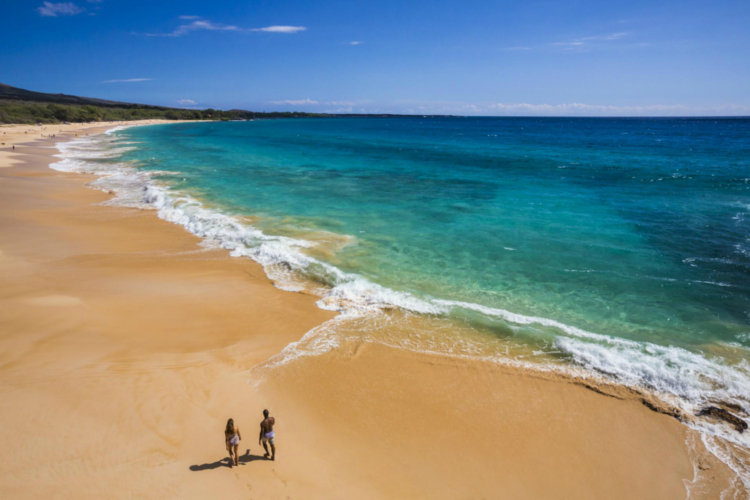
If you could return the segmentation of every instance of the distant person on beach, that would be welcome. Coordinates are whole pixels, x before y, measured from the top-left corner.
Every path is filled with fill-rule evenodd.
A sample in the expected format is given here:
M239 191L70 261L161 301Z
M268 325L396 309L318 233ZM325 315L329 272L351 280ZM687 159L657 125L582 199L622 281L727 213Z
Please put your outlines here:
M241 439L240 428L235 426L233 419L230 418L227 423L225 430L225 442L227 450L230 455L230 467L232 462L238 467L238 458L239 460L238 451L239 442Z
M261 441L266 452L264 456L266 458L270 457L272 461L275 460L275 434L273 428L275 422L275 418L269 416L269 412L267 409L263 411L264 419L260 424L259 445ZM272 454L270 454L267 445L270 443Z

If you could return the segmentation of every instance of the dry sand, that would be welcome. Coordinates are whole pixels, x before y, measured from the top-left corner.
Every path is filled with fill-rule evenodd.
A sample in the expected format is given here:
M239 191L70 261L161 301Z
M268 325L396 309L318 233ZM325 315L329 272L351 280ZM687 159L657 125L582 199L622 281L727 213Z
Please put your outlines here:
M0 498L484 498L657 499L687 498L716 498L729 484L729 470L705 451L697 435L673 418L647 409L637 395L614 389L603 395L564 378L361 343L273 368L254 368L334 315L315 307L315 297L276 290L256 263L199 247L199 240L179 227L158 219L153 212L96 205L108 195L82 187L91 177L49 170L55 142L103 128L74 125L65 127L1 126L0 169L0 394ZM264 460L256 439L263 407L277 417L278 461ZM233 417L242 430L241 466L230 469L221 433L228 417Z

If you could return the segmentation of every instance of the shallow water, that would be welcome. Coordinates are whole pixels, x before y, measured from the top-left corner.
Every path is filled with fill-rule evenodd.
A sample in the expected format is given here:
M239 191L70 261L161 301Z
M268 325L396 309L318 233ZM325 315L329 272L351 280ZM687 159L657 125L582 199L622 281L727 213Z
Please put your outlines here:
M224 123L190 123L125 129L95 142L82 141L66 146L62 168L103 172L101 187L119 191L117 203L158 208L160 215L213 242L262 263L279 287L291 289L309 288L322 297L320 305L352 316L394 308L425 316L425 329L401 328L401 338L379 339L391 345L455 354L506 357L570 366L677 397L687 405L727 399L750 410L750 148L750 119L623 119L427 118L407 117L274 120ZM315 348L327 349L336 345L336 328L329 329Z

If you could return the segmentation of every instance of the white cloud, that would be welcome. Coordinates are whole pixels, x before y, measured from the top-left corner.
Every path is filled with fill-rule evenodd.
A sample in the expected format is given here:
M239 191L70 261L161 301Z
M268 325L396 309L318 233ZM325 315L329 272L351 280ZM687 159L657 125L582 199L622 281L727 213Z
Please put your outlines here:
M209 21L193 15L181 15L178 19L192 22L178 26L175 30L170 33L147 33L146 36L154 36L177 37L182 36L194 31L204 30L215 31L249 32L253 31L260 32L285 33L296 33L300 31L304 31L308 28L297 26L272 26L261 28L248 29L242 28L232 25L226 25Z
M565 42L556 42L551 44L551 45L558 46L580 46L585 45L583 41L577 40L579 41Z
M345 42L349 45L350 45L354 46L363 44L365 42L359 41L353 41L349 42Z
M693 107L680 104L667 105L659 104L631 105L602 105L582 103L544 104L517 103L497 103L486 105L463 105L464 113L480 115L517 116L608 116L612 117L621 116L730 116L747 115L750 111L750 106L734 105L724 105L709 107Z
M615 33L604 37L605 40L613 40L621 38L629 35L629 33L627 32L618 32L620 33Z
M53 3L44 1L42 6L36 9L42 17L72 16L83 12L86 10L70 2Z
M602 42L619 40L629 35L628 31L615 33L604 35L582 37L566 42L559 42L551 43L552 46L558 46L570 48L579 48L592 42Z
M601 105L596 105L581 103L546 104L511 103L498 103L487 106L487 110L502 114L529 114L536 115L569 116L581 115L590 116L629 116L638 115L685 114L690 109L683 105L653 105L631 106Z
M271 101L271 104L280 105L294 105L301 106L312 105L316 105L320 103L319 102L308 98L307 99L297 100L289 100L275 101Z
M329 106L336 106L349 108L356 105L356 103L352 101L322 101L312 100L308 98L306 99L294 100L290 100L270 101L270 104L279 105L310 106L324 105Z
M624 105L594 104L583 103L537 104L520 102L512 103L475 103L440 101L404 101L383 106L366 101L359 101L369 103L364 107L356 106L357 113L391 113L417 115L496 116L605 117L649 117L662 116L666 117L715 116L750 116L750 103L740 104L724 104L697 106L678 104L658 104ZM333 107L326 112L337 112ZM345 112L346 107L342 107L339 112Z
M117 83L136 82L149 81L153 79L151 78L133 78L129 79L116 79L112 80L102 81L102 83Z
M270 27L258 28L253 29L250 31L256 31L278 33L289 33L291 34L306 30L306 27L296 26L268 26Z
M351 114L355 112L353 107L349 106L348 107L344 107L338 108L327 109L323 111L324 113L337 114Z
M196 30L213 30L238 31L241 29L232 25L225 25L214 23L209 21L201 20L197 20L187 25L180 26L178 29L181 33Z
M204 20L196 20L191 23L178 26L172 33L150 33L145 36L161 36L176 37L184 35L196 30L223 31L241 31L241 29L236 26L219 24Z
M503 48L500 50L509 51L526 51L537 50L552 47L570 51L582 51L591 47L602 48L607 46L608 42L615 42L631 35L631 32L617 32L608 34L582 37L566 41L562 41L547 43L542 45L522 46L512 46ZM644 47L650 45L642 42L640 43L632 43L626 44L620 43L610 45L619 48L626 47Z
M197 102L191 99L180 99L176 101L181 105L186 106L194 106L198 104Z

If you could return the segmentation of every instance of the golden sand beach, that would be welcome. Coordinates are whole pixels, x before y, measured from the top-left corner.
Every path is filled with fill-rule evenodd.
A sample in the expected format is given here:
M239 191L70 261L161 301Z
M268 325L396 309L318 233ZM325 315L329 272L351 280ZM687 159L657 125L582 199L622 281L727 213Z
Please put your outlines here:
M671 416L648 409L641 395L616 387L586 387L578 381L559 376L360 343L275 367L262 367L264 362L334 315L315 306L315 297L276 289L257 263L198 245L200 239L146 211L99 205L110 195L84 187L91 177L52 170L56 143L79 134L100 133L116 124L0 127L0 305L0 443L0 498L342 498L655 499L714 498L731 489L731 470L705 450L698 434ZM277 419L277 461L266 460L256 438L264 407ZM230 468L222 431L230 416L242 428L240 467Z

